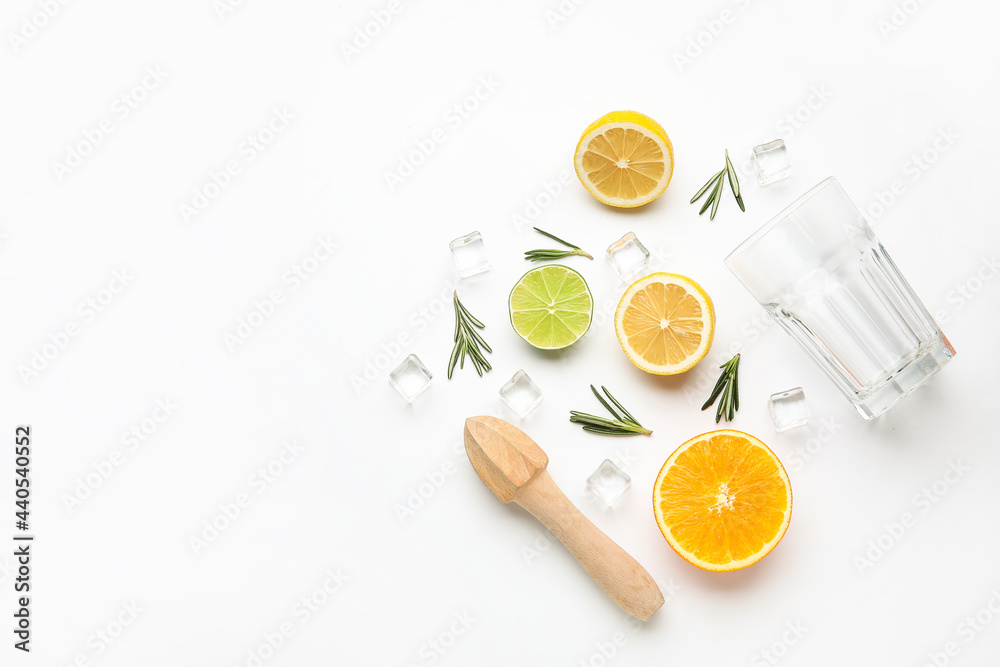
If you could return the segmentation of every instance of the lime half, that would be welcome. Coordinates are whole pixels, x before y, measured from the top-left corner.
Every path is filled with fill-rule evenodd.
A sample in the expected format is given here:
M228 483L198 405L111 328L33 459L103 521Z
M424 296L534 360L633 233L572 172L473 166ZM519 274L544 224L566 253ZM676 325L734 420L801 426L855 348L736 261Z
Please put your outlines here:
M559 349L569 346L581 338L590 327L593 309L593 299L587 284L580 273L563 265L546 265L531 270L524 274L511 291L509 298L509 307L512 326L519 336L538 349Z

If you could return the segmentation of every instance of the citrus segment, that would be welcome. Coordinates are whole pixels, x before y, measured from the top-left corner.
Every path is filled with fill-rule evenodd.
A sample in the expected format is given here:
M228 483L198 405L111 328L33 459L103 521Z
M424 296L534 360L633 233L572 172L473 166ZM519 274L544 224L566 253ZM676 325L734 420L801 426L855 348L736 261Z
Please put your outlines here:
M659 196L669 184L673 169L673 156L672 143L663 128L649 116L633 111L615 111L607 114L590 125L584 132L578 143L574 160L577 174L585 188L602 203L617 207L633 207L645 204Z
M509 297L509 308L512 326L523 339L536 348L545 349L560 349L572 344L585 334L592 322L593 300L586 282L577 271L561 265L548 265L533 269L524 274L512 290Z
M711 299L697 283L684 276L666 273L654 273L638 280L627 289L616 310L615 325L619 342L629 359L644 371L656 374L676 374L690 369L707 354L714 332L715 317Z
M664 538L681 557L699 568L714 571L733 571L754 564L770 552L782 538L789 524L792 505L791 487L784 469L774 453L759 439L740 431L721 430L702 434L684 443L667 459L656 480L653 492L654 515Z

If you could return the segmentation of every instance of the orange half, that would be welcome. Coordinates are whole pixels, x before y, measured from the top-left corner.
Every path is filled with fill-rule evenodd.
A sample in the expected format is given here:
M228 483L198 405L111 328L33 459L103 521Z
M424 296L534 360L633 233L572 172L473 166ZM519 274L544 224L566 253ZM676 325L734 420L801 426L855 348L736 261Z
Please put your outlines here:
M721 572L738 570L756 563L773 550L784 535L789 525L792 506L791 487L786 473L778 458L763 442L751 435L736 430L719 430L700 435L684 443L665 462L655 482L653 493L654 514L663 536L677 554L690 563L705 570Z

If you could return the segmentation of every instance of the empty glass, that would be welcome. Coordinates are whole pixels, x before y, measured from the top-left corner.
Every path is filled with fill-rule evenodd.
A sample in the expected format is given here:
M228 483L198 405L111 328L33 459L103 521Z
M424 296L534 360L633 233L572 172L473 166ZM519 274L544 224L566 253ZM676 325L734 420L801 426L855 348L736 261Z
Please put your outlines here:
M755 298L827 373L865 419L874 419L937 373L956 352L902 275L862 215L833 176L821 182L753 234L726 258L725 263Z

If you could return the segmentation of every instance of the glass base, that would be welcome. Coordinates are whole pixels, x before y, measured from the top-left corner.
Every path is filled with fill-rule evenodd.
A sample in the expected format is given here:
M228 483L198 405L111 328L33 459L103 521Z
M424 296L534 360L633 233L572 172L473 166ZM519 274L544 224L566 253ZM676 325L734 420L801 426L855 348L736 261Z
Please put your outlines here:
M925 383L950 361L956 352L946 337L942 333L939 338L932 342L922 354L916 357L870 392L865 397L857 396L853 399L856 408L864 419L871 420L881 415L903 398Z

